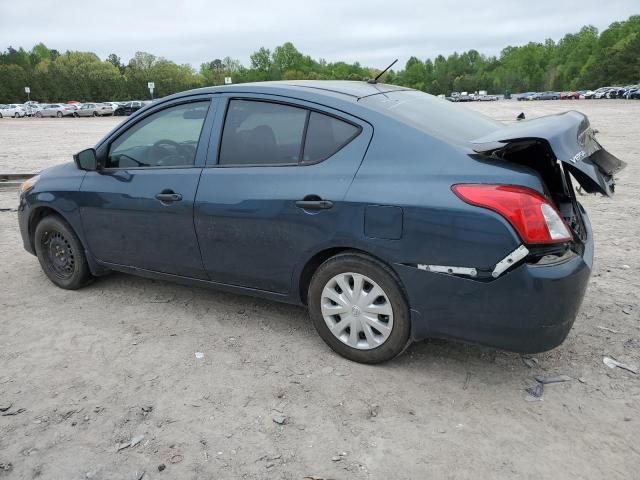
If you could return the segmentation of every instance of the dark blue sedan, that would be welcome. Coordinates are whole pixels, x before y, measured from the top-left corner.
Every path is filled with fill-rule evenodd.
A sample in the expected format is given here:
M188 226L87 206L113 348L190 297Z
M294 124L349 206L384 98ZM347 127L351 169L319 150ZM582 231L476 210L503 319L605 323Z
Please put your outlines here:
M319 335L338 353L357 362L377 363L400 354L412 340L434 337L454 338L521 352L545 351L562 343L571 328L585 292L593 261L593 237L586 212L576 199L574 179L588 192L612 195L615 173L625 165L599 145L585 115L574 112L506 125L416 90L367 82L302 81L247 84L193 90L162 99L138 111L91 148L76 154L75 161L45 170L22 186L18 219L26 251L36 254L46 275L61 288L76 289L113 270L306 305Z

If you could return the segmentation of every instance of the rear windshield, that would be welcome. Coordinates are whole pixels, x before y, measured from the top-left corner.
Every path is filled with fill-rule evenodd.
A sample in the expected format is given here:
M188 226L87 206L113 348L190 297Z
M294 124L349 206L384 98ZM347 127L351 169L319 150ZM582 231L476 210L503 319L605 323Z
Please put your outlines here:
M463 143L483 136L499 128L503 129L504 125L472 110L467 106L454 103L419 91L406 90L374 95L360 99L359 103L385 114L434 136L458 143Z

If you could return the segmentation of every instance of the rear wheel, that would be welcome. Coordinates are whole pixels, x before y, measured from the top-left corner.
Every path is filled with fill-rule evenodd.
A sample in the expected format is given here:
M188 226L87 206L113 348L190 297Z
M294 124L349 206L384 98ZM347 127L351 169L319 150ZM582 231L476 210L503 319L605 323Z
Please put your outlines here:
M94 117L98 117L99 115L100 114L96 111L94 111L93 114Z
M38 118L42 118L43 116L41 112L36 112L36 117Z
M51 215L43 218L36 226L34 240L36 253L41 267L46 275L53 283L62 288L73 290L80 288L90 283L93 278L90 271L82 245L72 228L60 217L56 215Z
M315 273L310 283L308 295L310 316L318 333L331 348L341 355L353 361L372 364L387 361L400 354L409 343L410 333L410 322L409 307L398 278L392 270L382 263L364 254L347 252L333 257L322 264Z
M74 112L73 115L75 118L78 118L79 116L78 112Z
M56 118L62 118L63 116L62 112L58 111L60 112L57 112L56 116L58 117Z

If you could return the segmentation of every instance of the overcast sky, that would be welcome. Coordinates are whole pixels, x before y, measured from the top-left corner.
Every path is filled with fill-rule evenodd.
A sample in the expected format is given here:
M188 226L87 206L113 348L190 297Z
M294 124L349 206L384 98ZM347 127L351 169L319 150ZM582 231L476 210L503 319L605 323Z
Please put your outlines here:
M189 63L197 68L203 62L230 55L248 66L250 54L262 45L270 49L289 40L301 51L317 59L356 61L368 66L382 68L398 57L402 66L411 55L424 59L474 48L484 54L497 55L503 47L551 38L556 40L588 23L602 30L612 22L640 13L640 0L523 1L517 0L467 1L375 0L226 0L0 0L0 49L22 46L28 50L39 41L60 51L71 50L93 51L103 58L114 52L126 62L137 51L146 51L180 63Z

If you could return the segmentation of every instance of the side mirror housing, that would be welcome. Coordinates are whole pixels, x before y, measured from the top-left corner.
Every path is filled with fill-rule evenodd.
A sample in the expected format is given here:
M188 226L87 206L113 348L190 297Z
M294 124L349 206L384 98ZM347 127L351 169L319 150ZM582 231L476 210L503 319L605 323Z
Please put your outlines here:
M74 160L78 168L82 170L91 171L95 171L99 169L99 166L97 158L95 149L90 148L82 151L74 155Z

